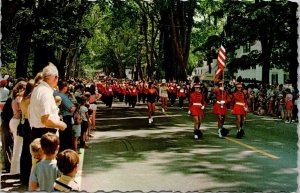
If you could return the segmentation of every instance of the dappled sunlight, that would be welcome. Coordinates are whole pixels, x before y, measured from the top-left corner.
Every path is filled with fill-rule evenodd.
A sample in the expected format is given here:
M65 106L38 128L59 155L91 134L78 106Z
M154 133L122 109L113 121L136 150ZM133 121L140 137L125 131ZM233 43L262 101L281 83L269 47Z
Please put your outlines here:
M276 174L297 174L298 172L297 168L283 168L281 169L272 173Z
M281 148L284 144L280 142L274 141L269 141L271 142L266 142L268 143L275 146L280 146Z
M239 154L238 153L238 157L244 158L252 155L255 153L258 153L254 151L244 151L242 152Z
M279 164L288 160L283 157L276 161L254 150L239 144L240 143L255 147L279 156L282 149L288 147L284 140L269 141L270 135L260 135L267 128L273 128L277 125L276 121L263 120L262 122L255 122L261 118L254 115L247 117L245 128L246 135L244 139L236 139L235 117L230 115L226 120L224 127L231 130L228 137L238 142L218 138L216 116L208 114L201 125L204 136L201 140L193 140L193 118L186 115L186 112L180 112L182 116L172 116L170 111L168 116L159 112L154 117L154 123L149 126L146 113L138 110L131 113L126 111L125 115L120 116L126 118L117 121L117 115L108 120L104 114L101 120L97 121L97 126L93 133L94 137L87 144L93 147L86 151L85 161L89 164L84 165L84 180L99 180L99 189L104 186L106 191L112 191L117 187L121 190L129 191L127 182L131 182L132 190L155 191L168 190L185 192L190 191L230 191L237 190L241 187L247 187L248 191L261 191L256 188L271 186L278 190L288 189L288 184L282 185L281 179L287 180L296 175L293 167L294 162L289 163L289 169L274 169L274 163ZM270 134L287 135L284 128L269 132ZM272 178L267 178L272 174ZM91 191L97 190L87 189Z
M202 155L216 153L220 152L223 150L220 148L216 149L208 148L210 149L198 148L196 149L192 149L191 152L193 154L200 154Z

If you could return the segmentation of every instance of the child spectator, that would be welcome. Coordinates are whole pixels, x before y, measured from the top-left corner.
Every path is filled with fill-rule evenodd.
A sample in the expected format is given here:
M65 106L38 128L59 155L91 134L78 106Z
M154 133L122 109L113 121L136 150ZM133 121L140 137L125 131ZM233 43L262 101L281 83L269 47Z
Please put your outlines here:
M79 191L79 186L77 182L76 182L74 178L78 170L79 162L79 157L77 153L73 150L69 149L67 149L62 152L59 153L57 157L57 166L60 171L62 174L60 177L55 180L54 185L54 191L68 192L73 191Z
M286 123L292 123L292 118L293 102L293 95L291 93L290 89L286 89L287 94L286 95L285 99L286 113L286 119L287 117Z
M266 104L265 99L265 97L263 93L262 92L259 94L258 101L258 105L257 114L260 115L265 115L265 102Z
M89 148L88 144L87 146L86 144L87 134L86 134L88 127L89 116L88 113L88 108L85 106L89 103L87 103L87 98L86 96L82 96L80 108L80 115L82 118L81 129L80 146L82 148Z
M53 186L54 182L60 175L60 173L57 167L57 162L55 158L57 153L59 149L59 140L58 136L52 133L48 132L41 137L41 147L45 155L45 158L38 163L37 163L32 172L30 176L29 183L29 191L37 191L37 190L49 192L53 190Z
M279 105L278 112L280 116L278 117L281 118L283 120L285 120L285 99L284 99L282 94L279 94L278 97Z
M55 98L56 105L59 106L61 105L62 99L60 96L56 95Z
M55 102L57 106L57 111L62 121L62 115L59 108L61 104L62 100L63 99L59 96L57 95L53 98L55 98Z
M273 114L274 106L274 96L275 95L271 94L268 100L267 105L267 115L272 115Z
M72 128L73 130L73 150L79 153L81 152L78 152L77 143L78 145L78 139L80 138L81 134L81 128L82 118L80 114L80 104L76 104L76 109L74 113L74 124Z
M37 138L33 140L30 145L30 152L32 157L32 161L31 174L33 170L37 163L41 161L44 157L44 154L42 150L40 140L41 142L41 138Z

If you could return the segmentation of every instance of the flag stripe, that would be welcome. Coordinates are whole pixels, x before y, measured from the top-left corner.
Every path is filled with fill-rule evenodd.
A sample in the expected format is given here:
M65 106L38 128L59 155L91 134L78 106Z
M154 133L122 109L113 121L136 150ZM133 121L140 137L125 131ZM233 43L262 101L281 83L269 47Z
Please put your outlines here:
M217 61L218 67L214 80L216 82L223 72L223 71L225 67L226 54L226 50L223 45L224 44L224 40L223 40L219 51Z

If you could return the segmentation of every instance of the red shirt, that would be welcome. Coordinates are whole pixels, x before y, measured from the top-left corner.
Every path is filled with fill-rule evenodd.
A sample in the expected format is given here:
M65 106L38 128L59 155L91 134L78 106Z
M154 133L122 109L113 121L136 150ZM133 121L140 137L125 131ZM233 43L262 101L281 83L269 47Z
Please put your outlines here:
M200 92L193 92L192 94L191 92L190 99L190 106L192 106L194 102L195 103L201 103L203 107L204 106L206 105L205 99L202 93Z

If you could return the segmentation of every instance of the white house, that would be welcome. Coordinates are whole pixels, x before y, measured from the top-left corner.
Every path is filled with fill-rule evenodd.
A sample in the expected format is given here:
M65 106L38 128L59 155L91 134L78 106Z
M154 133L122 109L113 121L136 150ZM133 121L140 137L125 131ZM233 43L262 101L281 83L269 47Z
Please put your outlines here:
M259 81L263 80L262 79L262 66L256 65L256 67L244 70L238 70L234 75L236 78L240 76L244 79L244 78L251 79L255 79ZM288 73L286 71L285 73L283 69L272 68L271 70L270 68L269 78L269 82L272 83L276 82L280 84L283 84L284 82L288 77ZM240 58L244 55L246 55L250 53L251 51L256 50L259 52L261 52L261 43L258 41L257 41L252 45L248 44L244 46L241 46L236 52L236 58Z
M217 70L216 60L214 59L212 64L211 65L211 73L209 73L209 66L207 65L207 61L203 61L203 65L202 67L198 67L194 68L192 72L191 77L198 76L200 80L207 80L211 81L214 80L215 74Z

